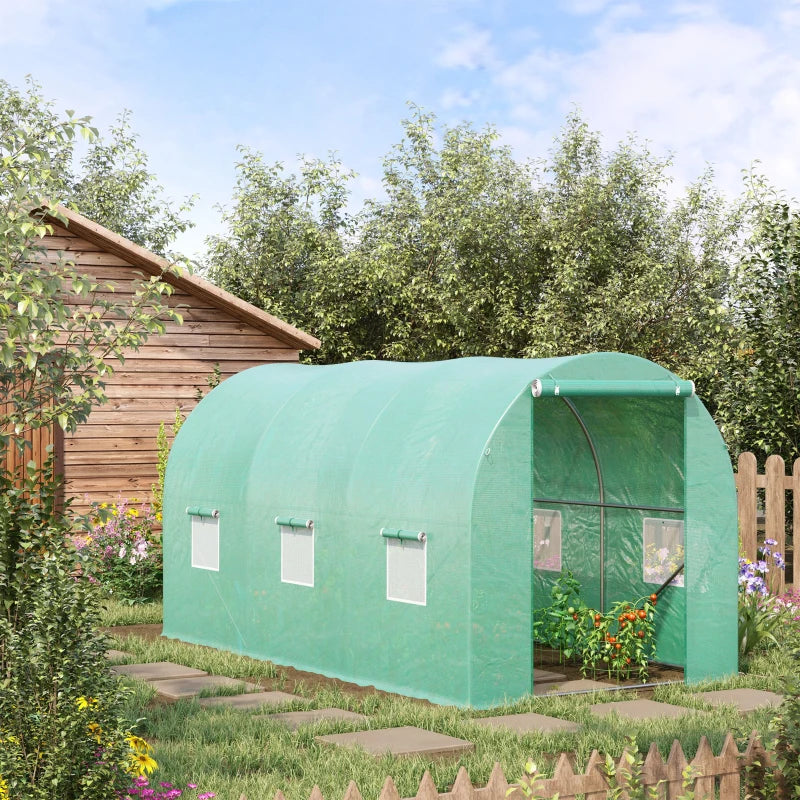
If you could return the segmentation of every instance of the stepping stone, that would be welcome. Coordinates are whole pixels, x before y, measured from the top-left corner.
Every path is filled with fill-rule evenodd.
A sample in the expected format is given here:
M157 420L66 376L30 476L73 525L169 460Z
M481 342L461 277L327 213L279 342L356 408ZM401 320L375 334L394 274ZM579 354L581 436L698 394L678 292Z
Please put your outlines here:
M106 651L105 656L109 661L114 661L123 660L131 657L131 654L118 650L114 649L110 649Z
M592 705L589 710L596 716L605 716L615 712L621 717L634 720L640 720L664 718L674 718L689 714L696 713L697 710L646 699L636 699L636 700L612 702Z
M558 681L566 681L566 675L560 673L552 672L545 670L534 668L533 673L534 684Z
M119 675L123 675L148 681L158 681L206 676L207 672L170 662L147 663L111 666L111 672Z
M298 696L278 691L271 691L265 692L261 691L229 696L198 698L198 703L204 707L230 707L242 710L256 709L265 706L276 706L297 700Z
M745 688L735 689L704 692L699 694L707 703L717 706L727 704L734 705L743 714L765 707L778 707L784 699L782 695L768 691Z
M311 724L326 720L362 723L367 722L368 716L336 708L324 708L315 710L287 712L259 715L259 719L278 722L287 726L293 732L303 725Z
M582 727L579 723L530 712L525 713L479 718L475 718L470 721L487 727L500 728L522 734L531 732L548 733L563 732L570 733L579 731Z
M205 675L205 676L181 678L177 679L147 681L161 695L167 698L176 700L183 698L194 697L205 690L226 687L235 687L245 692L258 691L262 688L258 685L222 676Z
M468 741L411 726L372 730L350 733L336 734L314 737L317 742L345 747L360 747L368 753L377 756L389 754L398 756L425 755L429 757L455 756L474 749L474 744Z
M543 695L557 693L584 692L616 688L616 684L585 679L572 680L554 683L547 683L538 687L534 684L534 695Z

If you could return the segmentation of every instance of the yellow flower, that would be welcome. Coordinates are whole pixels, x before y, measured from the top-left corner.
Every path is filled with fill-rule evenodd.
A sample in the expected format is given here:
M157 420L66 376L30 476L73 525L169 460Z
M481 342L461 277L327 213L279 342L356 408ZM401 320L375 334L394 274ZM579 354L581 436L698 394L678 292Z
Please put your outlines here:
M161 512L157 512L155 516L157 521L160 522L162 521L162 514Z
M79 710L85 710L90 707L93 708L97 706L97 701L95 698L82 696L76 699L76 703Z
M9 796L7 782L0 775L0 800L8 800Z
M149 743L141 737L131 734L125 737L126 742L133 751L140 753L148 753L151 751L151 747Z
M99 743L101 742L102 727L98 723L92 722L87 726L91 736Z
M138 752L130 754L129 758L130 762L129 772L138 775L144 775L153 772L158 766L156 761L149 755L145 753Z
M104 502L100 504L99 508L104 509L105 509L108 507L108 503L106 502Z

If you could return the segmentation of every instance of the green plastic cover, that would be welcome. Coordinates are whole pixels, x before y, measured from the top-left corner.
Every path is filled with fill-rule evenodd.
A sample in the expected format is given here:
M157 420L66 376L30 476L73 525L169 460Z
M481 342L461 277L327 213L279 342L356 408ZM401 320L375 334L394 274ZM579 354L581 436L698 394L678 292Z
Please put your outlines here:
M533 612L546 600L554 572L534 567L534 513L561 513L561 565L577 572L589 602L605 601L654 590L644 579L644 526L683 522L685 586L668 586L660 604L659 658L683 666L690 681L736 672L736 569L738 550L735 493L730 463L719 433L697 397L674 395L677 376L648 361L623 354L604 353L544 360L474 358L415 364L370 362L318 367L282 363L253 368L224 382L203 399L180 430L169 457L164 504L164 634L438 702L485 708L533 691ZM531 383L535 380L662 381L673 388L661 396L574 397L571 410L565 398L532 396ZM191 568L191 523L186 506L220 509L219 572ZM285 539L275 519L314 520L304 540ZM386 532L402 540L426 532L418 547L391 550ZM699 642L690 626L702 618L715 620ZM311 580L282 582L282 574L304 574ZM598 462L606 507L599 508Z

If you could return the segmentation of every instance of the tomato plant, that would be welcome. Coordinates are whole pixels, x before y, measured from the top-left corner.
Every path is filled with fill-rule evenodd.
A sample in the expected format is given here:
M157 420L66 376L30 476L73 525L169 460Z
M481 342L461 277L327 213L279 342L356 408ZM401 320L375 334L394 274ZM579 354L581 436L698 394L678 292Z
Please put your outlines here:
M579 597L580 584L570 571L566 570L560 574L551 591L551 605L537 612L534 623L534 636L537 641L559 651L561 660L571 658L575 653L575 648L578 631L581 626L585 605Z
M551 592L552 604L538 612L534 630L537 641L558 650L562 659L574 656L580 660L582 675L607 672L609 677L628 679L635 673L642 682L647 681L649 661L655 657L655 616L658 597L654 594L631 600L618 601L604 613L589 607L580 598L580 584L569 571L564 571L556 582Z

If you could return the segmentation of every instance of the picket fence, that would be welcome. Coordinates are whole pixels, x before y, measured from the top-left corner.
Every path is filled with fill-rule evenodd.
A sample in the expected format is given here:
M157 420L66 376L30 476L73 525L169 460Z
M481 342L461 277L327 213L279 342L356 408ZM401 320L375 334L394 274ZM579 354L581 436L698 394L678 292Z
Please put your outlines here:
M642 784L647 787L656 787L659 800L677 800L689 790L694 792L694 800L740 800L744 771L752 770L751 778L757 786L762 783L764 770L774 770L773 763L754 730L744 751L740 753L731 734L727 736L719 756L715 756L707 739L703 736L694 759L688 763L679 742L675 740L666 762L653 742L642 764ZM587 800L606 800L617 795L607 776L605 761L595 749L583 774L575 774L567 755L562 753L551 778L540 777L528 784L531 793L524 792L518 784L509 784L500 766L497 762L485 787L474 787L465 768L461 767L450 791L438 792L429 772L424 773L415 797L407 800L507 800L525 800L527 795L534 798L551 798L558 793L559 800L573 800L579 794ZM402 800L391 777L387 776L378 800ZM364 800L355 782L351 780L342 800ZM619 774L630 769L624 753L616 764ZM308 800L325 800L320 790L316 785ZM784 787L779 785L777 799L788 798ZM273 800L285 800L283 793L278 791ZM691 768L693 779L685 779L687 767ZM239 800L248 800L243 794Z
M800 458L795 460L790 474L786 475L785 462L780 455L769 456L766 460L764 474L758 474L756 456L752 453L746 452L739 455L736 480L740 537L742 552L746 558L757 560L759 546L768 538L776 541L775 550L787 557L787 569L795 586L800 585L800 548L794 545L800 541ZM782 594L786 589L786 573L779 569L772 569L768 575L769 587L772 592ZM787 553L786 520L791 514L791 547ZM763 490L763 518L760 514L758 490ZM787 514L787 493L790 493L789 510Z

